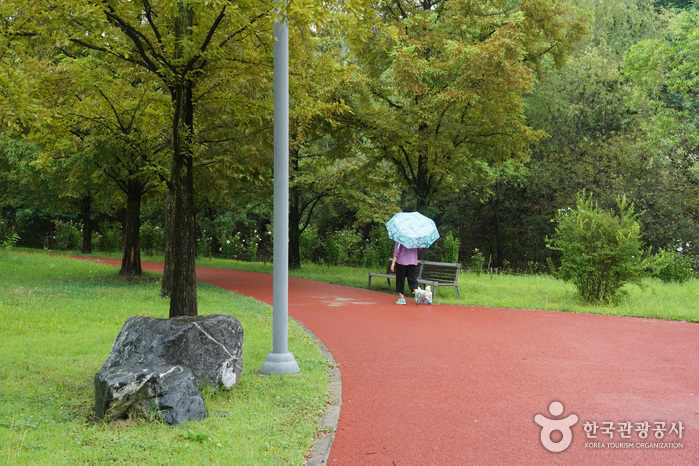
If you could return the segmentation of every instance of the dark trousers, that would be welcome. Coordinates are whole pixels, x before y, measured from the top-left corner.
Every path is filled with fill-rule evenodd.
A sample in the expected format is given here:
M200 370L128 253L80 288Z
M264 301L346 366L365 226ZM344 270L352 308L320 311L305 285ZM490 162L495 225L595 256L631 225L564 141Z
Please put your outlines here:
M396 278L396 289L398 293L405 294L404 290L405 288L405 281L407 277L408 285L411 291L418 287L417 276L417 265L402 265L397 263L395 264Z

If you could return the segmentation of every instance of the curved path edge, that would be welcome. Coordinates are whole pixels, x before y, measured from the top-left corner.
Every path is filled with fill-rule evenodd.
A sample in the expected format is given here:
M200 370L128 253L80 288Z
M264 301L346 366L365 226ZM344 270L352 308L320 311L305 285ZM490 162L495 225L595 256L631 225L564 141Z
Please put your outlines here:
M303 323L292 317L290 318L305 331L316 343L323 357L329 362L330 366L328 369L328 382L329 402L325 414L320 417L318 421L318 436L314 441L310 451L310 455L307 458L305 464L312 466L318 466L327 464L330 453L335 437L339 420L342 401L342 385L340 369L333 355L324 343L307 327Z

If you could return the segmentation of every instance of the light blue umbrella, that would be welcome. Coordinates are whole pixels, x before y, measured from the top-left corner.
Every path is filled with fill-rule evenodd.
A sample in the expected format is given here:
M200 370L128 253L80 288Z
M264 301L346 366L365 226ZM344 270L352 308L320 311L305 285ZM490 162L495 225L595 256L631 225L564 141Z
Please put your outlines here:
M439 238L440 236L434 221L418 212L402 212L394 215L386 224L389 238L399 243L408 248L427 248Z

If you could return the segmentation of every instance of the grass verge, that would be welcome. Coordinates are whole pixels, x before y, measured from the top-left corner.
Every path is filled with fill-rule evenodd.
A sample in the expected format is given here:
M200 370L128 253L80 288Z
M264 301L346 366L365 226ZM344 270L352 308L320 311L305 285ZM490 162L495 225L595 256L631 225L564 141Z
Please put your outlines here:
M210 415L205 420L172 427L160 422L143 422L134 419L106 424L90 421L94 402L93 377L108 356L113 340L129 315L145 315L165 318L168 314L168 301L159 298L159 277L147 274L137 282L128 282L116 276L114 268L89 262L38 254L32 255L0 252L0 464L83 464L87 463L200 464L300 464L311 445L327 400L327 365L315 343L300 327L292 322L289 327L289 346L301 368L299 376L266 376L259 374L259 369L271 349L272 333L272 315L270 307L255 300L207 285L200 285L198 289L199 314L233 314L240 320L245 330L243 378L234 390L204 393Z

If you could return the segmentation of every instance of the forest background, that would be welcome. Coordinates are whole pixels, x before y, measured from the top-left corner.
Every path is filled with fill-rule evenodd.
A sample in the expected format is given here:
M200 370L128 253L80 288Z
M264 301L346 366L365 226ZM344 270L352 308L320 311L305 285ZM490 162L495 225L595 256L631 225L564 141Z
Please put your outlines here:
M291 34L291 145L290 266L299 268L305 262L383 267L392 246L383 225L396 211L417 209L436 220L443 237L424 254L426 258L522 273L546 273L559 258L546 242L554 234L556 214L572 207L583 190L605 208L614 209L621 194L635 207L645 247L695 260L699 215L699 103L696 90L699 76L699 10L690 2L637 0L503 1L474 2L457 0L362 2L291 2L286 5ZM64 12L37 2L2 3L2 51L0 55L0 243L34 248L124 251L123 273L140 273L140 249L154 254L196 246L191 255L270 261L272 248L272 5L266 1L145 1L140 11L129 11L133 3L65 2Z

